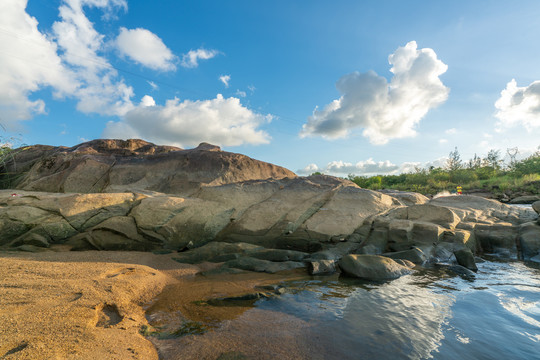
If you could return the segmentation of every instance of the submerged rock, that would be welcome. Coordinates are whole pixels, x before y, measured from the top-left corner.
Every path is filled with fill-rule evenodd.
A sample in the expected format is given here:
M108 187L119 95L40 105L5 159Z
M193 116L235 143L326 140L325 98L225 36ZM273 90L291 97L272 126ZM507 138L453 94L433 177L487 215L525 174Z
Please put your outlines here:
M398 263L392 259L386 257L374 255L352 255L352 254L343 257L339 262L339 266L344 273L350 276L356 277L368 280L389 280L398 278L411 273L410 269Z

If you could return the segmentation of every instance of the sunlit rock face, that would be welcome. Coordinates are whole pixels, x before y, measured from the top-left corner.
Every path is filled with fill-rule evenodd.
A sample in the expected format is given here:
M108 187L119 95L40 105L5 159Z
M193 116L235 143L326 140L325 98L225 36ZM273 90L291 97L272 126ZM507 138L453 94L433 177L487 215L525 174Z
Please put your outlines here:
M197 148L187 150L170 146L161 146L137 139L130 140L95 140L77 145L70 148L37 145L16 149L12 158L4 167L2 174L10 174L0 178L5 187L32 191L93 193L106 192L149 191L186 195L195 192L203 185L213 186L252 180L295 178L296 174L284 168L239 154L222 151L219 147L202 142Z
M394 207L392 198L379 193L359 188L349 181L325 176L316 177L252 181L216 186L204 186L190 198L154 192L94 193L90 194L33 192L14 190L0 190L0 230L3 234L0 246L16 247L33 243L37 234L44 247L55 244L67 244L78 250L92 249L105 250L144 250L161 249L180 250L202 246L210 241L245 242L265 247L312 252L322 250L322 244L332 244L332 238L344 239L362 224L364 219Z
M529 222L538 216L532 210L505 205L496 201L473 196L449 196L436 198L424 204L416 204L395 208L367 220L369 228L363 247L359 249L359 253L376 254L387 252L403 251L416 247L426 253L431 261L457 261L452 253L467 248L473 253L509 251L514 255L527 248L529 258L540 251L531 239L540 234L532 224L527 227L520 225ZM522 234L520 243L516 241L518 234Z
M12 189L0 192L0 230L3 234L0 245L12 248L33 246L40 248L56 244L68 244L74 249L127 250L146 250L159 249L182 250L199 247L213 241L235 243L242 242L270 248L315 253L313 260L338 260L349 253L372 254L406 251L415 246L425 254L427 261L455 262L454 252L467 248L473 253L493 252L505 249L515 253L525 249L527 257L534 258L540 249L533 240L538 232L535 226L519 227L526 222L537 221L538 216L533 210L520 209L474 196L441 197L431 200L419 194L395 192L386 193L362 189L350 181L326 175L298 177L287 169L238 154L221 151L219 147L204 143L195 149L185 150L176 147L155 145L142 140L95 140L69 148L36 145L15 150L10 160L2 166L0 181ZM518 232L521 240L516 244Z

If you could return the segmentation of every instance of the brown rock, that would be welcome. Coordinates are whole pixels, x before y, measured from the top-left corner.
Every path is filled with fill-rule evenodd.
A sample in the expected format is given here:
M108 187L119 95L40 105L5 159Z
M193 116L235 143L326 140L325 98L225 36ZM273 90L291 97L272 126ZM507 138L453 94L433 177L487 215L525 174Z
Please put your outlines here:
M203 143L195 149L185 150L170 146L157 146L144 140L94 140L69 148L65 147L31 146L16 150L12 160L4 166L3 174L10 173L10 179L5 175L0 178L1 182L10 184L12 188L36 191L93 193L98 192L117 192L150 190L174 194L190 194L202 185L219 185L250 180L294 178L295 174L284 168L252 159L244 155L221 151L217 146Z

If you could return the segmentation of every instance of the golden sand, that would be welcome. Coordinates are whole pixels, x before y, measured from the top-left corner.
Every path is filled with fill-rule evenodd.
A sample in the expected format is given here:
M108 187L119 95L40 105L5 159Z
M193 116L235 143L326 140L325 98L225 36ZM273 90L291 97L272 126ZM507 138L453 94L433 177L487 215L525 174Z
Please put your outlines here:
M251 307L226 307L200 306L199 300L225 296L233 296L254 291L256 285L274 284L286 279L299 278L299 273L284 275L256 274L251 273L234 275L195 276L198 272L213 267L209 263L198 266L179 263L173 260L174 254L163 255L141 252L111 252L88 251L82 252L49 251L37 253L0 252L0 359L140 359L148 360L162 358L216 358L224 352L258 346L256 338L252 344L243 343L242 331L254 332L246 328L234 332L220 331L202 336L186 336L181 347L170 349L179 343L175 340L161 340L141 335L141 329L148 325L146 315L161 311L195 321L217 323L238 318ZM282 321L283 317L274 314L264 321ZM161 348L159 356L156 347Z

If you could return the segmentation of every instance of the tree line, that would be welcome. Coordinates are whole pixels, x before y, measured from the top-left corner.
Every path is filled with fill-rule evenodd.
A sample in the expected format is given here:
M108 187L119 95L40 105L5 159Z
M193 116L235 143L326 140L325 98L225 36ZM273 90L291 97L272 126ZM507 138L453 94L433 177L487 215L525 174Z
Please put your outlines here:
M521 191L536 194L540 193L540 149L530 156L524 159L505 162L499 150L490 150L484 158L476 155L467 161L463 161L457 147L448 156L445 166L439 167L431 166L427 168L416 167L412 172L393 175L359 176L351 174L347 178L361 187L374 190L385 189L392 189L404 191L413 191L433 195L442 191L455 191L457 186L462 186L465 191L475 189L482 189L496 193L503 193L509 191Z

